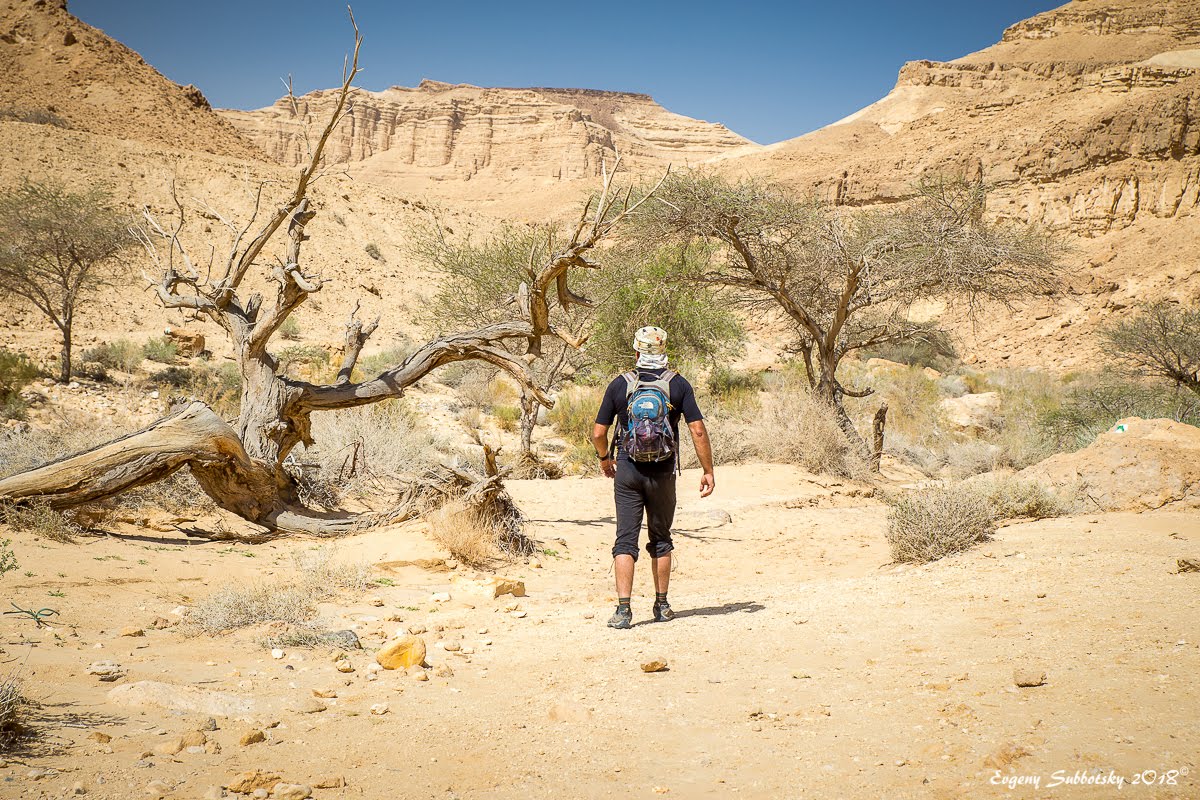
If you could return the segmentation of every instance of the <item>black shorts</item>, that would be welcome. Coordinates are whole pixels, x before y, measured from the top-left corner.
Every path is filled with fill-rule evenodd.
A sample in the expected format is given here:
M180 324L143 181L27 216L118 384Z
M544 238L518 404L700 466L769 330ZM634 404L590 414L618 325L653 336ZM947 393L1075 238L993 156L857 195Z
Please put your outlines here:
M638 541L644 513L647 521L648 535L646 550L651 557L659 557L673 551L671 532L676 503L676 474L669 470L642 471L632 462L620 457L617 462L614 489L616 512L616 540L612 551L614 558L618 555L631 555L636 562L638 555Z

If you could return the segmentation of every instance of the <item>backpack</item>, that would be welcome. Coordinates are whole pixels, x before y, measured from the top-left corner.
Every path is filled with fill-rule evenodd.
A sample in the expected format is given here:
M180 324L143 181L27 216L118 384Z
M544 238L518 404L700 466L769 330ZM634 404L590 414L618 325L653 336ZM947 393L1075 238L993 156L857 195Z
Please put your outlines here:
M622 446L634 462L662 462L677 456L675 437L669 421L670 403L670 383L676 373L670 370L665 371L659 379L652 381L642 381L638 371L634 370L623 375L627 385L627 407L628 423L622 434Z

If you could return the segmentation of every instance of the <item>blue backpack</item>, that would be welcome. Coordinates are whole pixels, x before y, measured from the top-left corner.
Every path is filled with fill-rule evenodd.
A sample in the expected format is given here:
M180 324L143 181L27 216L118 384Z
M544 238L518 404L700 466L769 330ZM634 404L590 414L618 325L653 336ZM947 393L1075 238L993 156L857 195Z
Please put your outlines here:
M628 422L621 438L623 448L634 462L662 462L677 456L676 440L668 418L672 407L670 400L670 383L676 373L670 370L665 371L656 381L642 381L637 370L623 374L627 387L627 408Z

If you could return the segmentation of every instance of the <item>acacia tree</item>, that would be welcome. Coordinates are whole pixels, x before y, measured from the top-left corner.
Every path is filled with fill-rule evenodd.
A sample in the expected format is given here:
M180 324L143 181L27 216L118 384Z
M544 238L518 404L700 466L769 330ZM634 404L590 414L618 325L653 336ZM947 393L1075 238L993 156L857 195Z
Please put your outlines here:
M115 284L122 270L116 257L135 243L128 231L129 221L112 206L111 196L97 186L76 194L53 182L39 183L25 181L17 188L0 196L0 296L20 297L52 322L61 335L59 381L70 381L73 328L76 312L94 299L101 288Z
M1200 395L1200 307L1187 307L1163 301L1143 307L1126 319L1120 320L1102 329L1101 338L1111 349L1113 356L1139 374L1165 379Z
M732 312L717 302L707 286L675 282L672 276L697 258L694 247L649 248L618 246L604 250L604 268L582 274L579 286L589 299L576 295L573 312L564 303L552 309L552 324L569 335L548 341L542 358L530 365L537 386L547 393L556 392L582 372L608 374L629 368L634 330L645 324L657 324L670 331L670 346L698 364L736 352L745 334ZM479 242L468 237L452 243L444 227L435 219L417 235L416 252L440 274L442 281L426 313L426 324L435 335L477 321L506 319L516 299L510 287L531 280L544 260L555 251L564 234L552 225L525 226L507 225ZM520 437L522 454L532 456L532 439L540 407L534 395L524 388L521 395Z
M909 311L914 302L938 297L973 310L984 298L1007 304L1024 297L1055 292L1059 282L1059 240L1036 227L990 222L985 216L986 187L982 183L939 179L919 182L914 200L898 207L872 211L845 209L812 198L798 198L779 186L751 179L733 181L711 174L694 172L671 177L642 211L639 236L648 241L709 242L719 245L707 262L680 275L685 281L719 287L728 293L730 301L756 313L782 312L791 324L813 393L830 406L847 438L877 465L882 441L882 415L877 415L875 449L867 448L844 408L843 397L868 397L871 387L848 388L838 379L838 366L845 356L863 348L927 336L931 328L910 320Z
M19 502L39 498L58 509L98 500L162 478L187 465L205 492L221 507L267 529L263 532L216 534L258 540L284 531L329 537L412 513L413 503L404 501L395 511L366 515L316 511L303 506L295 479L283 466L288 453L299 443L312 444L310 414L360 406L402 396L407 388L441 365L468 360L483 361L509 373L542 405L552 404L531 373L530 365L541 356L543 338L572 339L552 323L551 308L583 303L568 287L568 272L581 267L596 267L585 258L639 204L613 187L613 174L603 170L601 193L585 206L574 232L548 253L516 291L517 299L508 317L439 338L421 346L405 360L364 381L351 380L361 350L375 326L352 317L346 328L342 364L334 383L318 384L286 377L272 351L272 338L295 309L324 287L321 278L301 266L306 226L316 213L307 191L321 173L325 143L346 112L362 39L356 27L353 57L347 59L333 113L316 139L289 195L270 207L263 196L266 184L258 186L254 212L244 225L236 226L209 209L228 229L231 243L222 262L208 265L203 275L184 244L185 208L177 199L174 225L164 225L147 211L140 237L162 273L151 282L163 307L188 311L219 326L230 342L242 379L239 417L231 426L203 402L193 401L140 432L0 481L0 501ZM282 253L267 275L276 284L272 301L241 289L246 276L281 249ZM273 253L267 248L282 230L287 240ZM524 354L504 345L520 340Z

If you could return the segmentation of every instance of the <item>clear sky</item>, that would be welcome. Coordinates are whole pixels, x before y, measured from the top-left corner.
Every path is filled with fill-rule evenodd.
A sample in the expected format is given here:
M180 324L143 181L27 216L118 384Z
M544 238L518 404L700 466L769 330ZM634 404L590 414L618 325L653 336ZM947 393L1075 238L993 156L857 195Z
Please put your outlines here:
M646 92L671 111L725 125L762 144L795 137L845 116L888 93L903 62L917 59L950 60L997 42L1007 25L1062 4L1066 0L745 0L619 3L529 0L422 0L418 2L359 0L352 5L364 37L360 87L379 90L393 85L414 86L423 78L485 86L541 86ZM281 78L291 73L299 93L335 85L352 35L343 2L327 0L69 0L69 11L135 50L173 82L198 85L215 107L252 109L268 105L284 93Z

